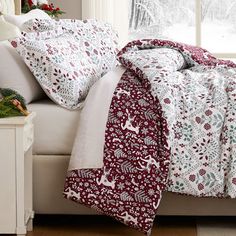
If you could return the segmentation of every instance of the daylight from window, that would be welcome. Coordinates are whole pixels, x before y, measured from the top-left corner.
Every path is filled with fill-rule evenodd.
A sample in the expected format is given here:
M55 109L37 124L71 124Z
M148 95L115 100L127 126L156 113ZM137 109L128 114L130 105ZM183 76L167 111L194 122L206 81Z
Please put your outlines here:
M196 26L201 34L201 46L215 53L229 53L236 52L236 2L235 0L155 0L130 0L130 14L129 18L130 38L131 40L141 38L154 38L167 39L186 43L196 45ZM196 24L196 16L197 14L201 15L199 24ZM201 7L196 8L197 1Z
M236 0L202 0L202 25L201 23L202 30L202 47L206 48L211 51L220 53L225 52L225 53L236 52L236 11Z

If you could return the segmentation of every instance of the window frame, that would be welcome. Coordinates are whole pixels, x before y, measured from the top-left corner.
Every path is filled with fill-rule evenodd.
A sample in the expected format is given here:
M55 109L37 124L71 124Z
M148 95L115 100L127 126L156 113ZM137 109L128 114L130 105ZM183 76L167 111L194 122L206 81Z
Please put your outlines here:
M196 40L195 38L196 43L196 47L197 46L201 47L202 43L202 35L201 24L202 24L201 20L202 8L201 6L202 0L195 0L195 30L196 30L195 34ZM224 58L228 59L232 58L236 58L236 53L220 53L214 52L216 53L212 53L215 57L220 58Z

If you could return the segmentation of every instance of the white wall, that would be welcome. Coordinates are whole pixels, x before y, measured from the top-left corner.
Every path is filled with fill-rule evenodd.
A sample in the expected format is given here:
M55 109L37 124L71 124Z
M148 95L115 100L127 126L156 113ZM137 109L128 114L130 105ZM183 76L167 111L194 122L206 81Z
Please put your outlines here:
M127 0L106 0L100 1L96 0L50 0L50 2L54 3L55 7L59 7L59 8L67 13L61 16L61 18L80 19L97 18L95 19L103 20L112 24L117 31L119 35L120 42L119 43L121 48L127 43L128 37L128 7ZM96 5L93 4L93 1L97 1L97 6L97 7L101 9L93 9ZM82 1L84 1L83 8L82 6ZM89 3L91 1L92 8ZM82 9L84 10L82 14Z
M117 32L118 32L119 36L119 43L120 47L122 47L127 43L128 39L128 0L82 0L82 19L94 18L100 20L110 23Z
M128 5L127 1L129 0L115 0L114 13L114 23L113 25L114 27L117 31L119 35L120 41L119 43L121 48L127 44L128 40L128 30L129 32L128 26L129 22L128 21Z
M55 5L55 7L59 7L62 10L66 12L66 14L64 14L60 17L62 18L77 19L81 19L82 17L82 5L81 0L51 0L49 1Z

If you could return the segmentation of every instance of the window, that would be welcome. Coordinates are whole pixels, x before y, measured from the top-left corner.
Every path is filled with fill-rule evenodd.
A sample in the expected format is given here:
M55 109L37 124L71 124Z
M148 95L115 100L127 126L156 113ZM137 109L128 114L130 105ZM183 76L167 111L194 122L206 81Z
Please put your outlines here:
M130 39L147 38L155 38L168 39L194 45L200 46L208 50L218 57L225 58L236 58L236 0L153 0L129 0L130 8L129 23L130 35Z

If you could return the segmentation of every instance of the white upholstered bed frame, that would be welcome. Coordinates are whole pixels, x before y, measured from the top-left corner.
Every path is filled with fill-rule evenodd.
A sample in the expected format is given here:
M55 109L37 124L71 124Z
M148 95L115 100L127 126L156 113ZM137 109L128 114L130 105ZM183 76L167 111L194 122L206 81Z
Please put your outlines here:
M33 203L36 214L95 214L92 210L64 199L62 195L63 187L69 159L69 156L63 155L34 155L33 178L34 199ZM170 193L164 193L159 212L160 215L229 215L236 215L236 200L228 199L198 198L178 195ZM4 11L5 14L10 13L20 14L21 8L21 0L0 0L3 4L5 6Z

